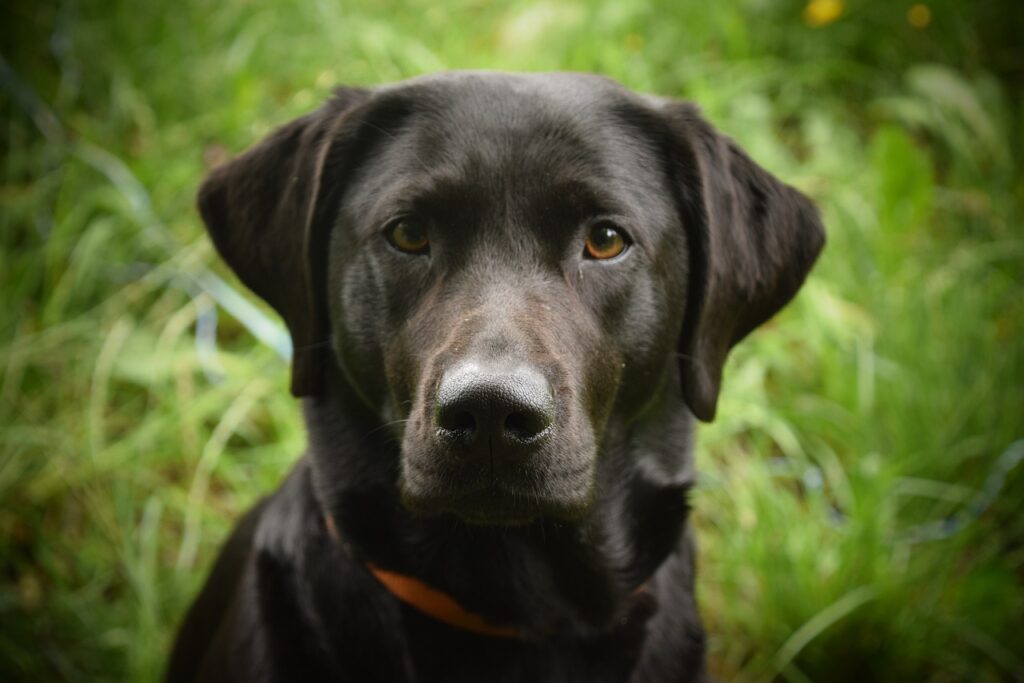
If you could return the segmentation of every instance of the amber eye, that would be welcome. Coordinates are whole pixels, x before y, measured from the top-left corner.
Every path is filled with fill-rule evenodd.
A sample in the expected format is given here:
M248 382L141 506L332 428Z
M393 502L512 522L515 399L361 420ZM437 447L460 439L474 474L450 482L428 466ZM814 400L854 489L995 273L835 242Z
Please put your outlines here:
M628 245L627 239L621 231L612 223L602 222L593 226L590 230L585 243L585 250L586 256L593 259L604 260L615 258L624 252Z
M427 252L429 248L429 239L426 229L421 224L409 219L401 219L391 224L386 233L388 241L398 250L412 254L422 254Z

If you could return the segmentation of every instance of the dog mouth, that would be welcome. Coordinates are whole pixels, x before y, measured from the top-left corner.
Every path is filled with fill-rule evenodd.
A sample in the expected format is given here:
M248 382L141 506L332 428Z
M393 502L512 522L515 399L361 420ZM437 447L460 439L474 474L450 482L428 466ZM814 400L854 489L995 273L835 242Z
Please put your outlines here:
M489 525L523 525L543 517L565 520L580 519L590 506L593 495L594 457L580 457L587 449L566 454L557 429L552 425L525 444L519 443L510 451L507 444L489 439L483 444L463 439L450 439L438 429L430 440L407 438L403 445L399 489L402 505L415 514L426 516L452 514L469 523Z
M495 457L483 459L447 449L434 449L423 452L407 452L403 454L400 484L401 501L406 509L420 516L453 515L468 523L482 525L521 526L545 518L572 521L582 518L590 506L593 496L592 458L583 459L574 465L543 451L537 453L527 462L503 460Z
M452 515L467 523L482 526L523 526L531 524L540 519L553 519L570 522L580 520L590 506L591 496L590 486L583 487L578 494L570 497L555 497L528 490L514 488L507 485L494 483L472 489L420 491L408 486L402 486L402 502L406 509L420 516Z

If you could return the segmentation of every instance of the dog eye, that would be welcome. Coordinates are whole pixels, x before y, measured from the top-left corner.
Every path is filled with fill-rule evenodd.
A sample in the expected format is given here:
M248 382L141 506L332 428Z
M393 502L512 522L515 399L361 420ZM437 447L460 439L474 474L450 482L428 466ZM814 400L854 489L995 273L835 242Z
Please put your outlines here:
M422 254L427 252L429 248L429 237L424 226L410 219L401 219L392 223L386 230L386 238L392 246L401 251L412 254Z
M627 238L614 224L607 222L600 222L591 227L585 242L585 255L591 259L604 260L615 258L624 252L628 246Z

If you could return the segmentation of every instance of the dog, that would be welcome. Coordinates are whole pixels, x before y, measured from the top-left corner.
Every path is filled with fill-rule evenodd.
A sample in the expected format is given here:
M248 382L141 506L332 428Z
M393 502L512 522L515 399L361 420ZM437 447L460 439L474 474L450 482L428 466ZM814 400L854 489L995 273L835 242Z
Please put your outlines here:
M278 491L251 510L235 529L180 630L166 674L169 681L706 681L705 638L694 596L694 548L686 496L694 481L692 448L695 420L712 421L728 350L795 296L825 242L814 202L765 171L689 104L633 92L593 74L456 72L423 77L375 89L341 88L320 109L285 125L233 160L213 170L200 189L197 205L217 250L243 283L282 315L293 341L291 391L301 399L310 447Z

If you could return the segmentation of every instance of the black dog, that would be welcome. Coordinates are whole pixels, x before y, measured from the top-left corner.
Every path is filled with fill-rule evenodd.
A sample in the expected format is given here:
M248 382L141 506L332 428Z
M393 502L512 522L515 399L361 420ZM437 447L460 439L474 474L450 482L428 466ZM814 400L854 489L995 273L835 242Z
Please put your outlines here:
M242 281L283 315L294 341L292 392L304 399L310 449L278 492L250 512L231 537L180 633L168 672L170 680L249 681L687 681L704 679L704 638L693 594L693 553L685 496L691 484L693 419L712 420L727 351L794 296L824 243L822 226L812 202L762 169L700 117L694 106L631 93L605 78L575 74L455 73L423 78L376 90L342 89L321 109L280 128L260 144L212 173L201 189L198 205L217 248Z

